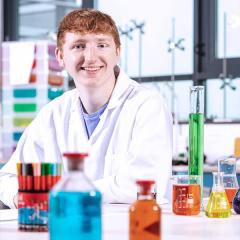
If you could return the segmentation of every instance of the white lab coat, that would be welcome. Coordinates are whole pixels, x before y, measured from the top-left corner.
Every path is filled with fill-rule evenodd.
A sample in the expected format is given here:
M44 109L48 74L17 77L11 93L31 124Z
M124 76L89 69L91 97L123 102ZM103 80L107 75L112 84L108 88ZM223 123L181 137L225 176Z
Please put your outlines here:
M66 171L66 164L62 157L62 153L66 151L85 151L87 146L89 146L90 155L85 162L85 174L94 182L96 187L103 193L103 198L104 202L111 202L130 203L136 199L136 191L135 179L156 179L158 186L158 199L163 199L169 177L171 173L172 153L172 119L162 97L157 91L148 89L134 81L130 79L121 71L117 80L116 85L110 100L106 109L102 115L96 128L88 140L80 106L79 94L77 89L72 90L55 99L41 109L38 115L30 125L26 129L19 142L16 150L7 164L1 169L1 173L11 173L16 174L16 162L20 161L25 162L59 162L63 161L63 170ZM11 207L14 207L12 200L17 191L17 181L15 176L5 175L0 178L0 200Z

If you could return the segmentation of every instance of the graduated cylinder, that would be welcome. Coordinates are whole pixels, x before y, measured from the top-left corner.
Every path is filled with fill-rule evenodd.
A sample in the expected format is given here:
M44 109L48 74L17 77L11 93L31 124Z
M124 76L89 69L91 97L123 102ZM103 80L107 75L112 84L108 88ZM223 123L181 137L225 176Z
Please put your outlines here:
M201 190L202 192L203 182L203 156L204 134L204 87L202 86L193 86L190 90L190 103L189 126L189 175L197 175L201 176Z

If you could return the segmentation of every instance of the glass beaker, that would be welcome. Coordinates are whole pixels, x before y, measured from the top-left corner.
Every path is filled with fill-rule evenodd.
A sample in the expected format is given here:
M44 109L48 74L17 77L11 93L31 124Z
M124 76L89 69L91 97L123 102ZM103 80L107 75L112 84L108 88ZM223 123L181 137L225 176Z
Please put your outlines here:
M193 86L190 90L190 103L189 126L189 165L188 163L189 169L189 175L197 175L201 176L201 192L202 194L203 186L203 149L204 143L203 145L204 137L204 86Z
M85 175L83 171L84 158L88 155L84 153L65 153L63 156L67 158L68 172L57 184L50 193L49 227L50 229L50 240L69 240L67 239L75 240L79 239L86 240L94 239L95 240L102 240L101 207L101 194L92 183Z
M231 215L231 211L229 203L223 184L223 173L221 172L213 172L213 185L212 189L208 202L205 212L206 216L212 218L226 218L230 216Z
M218 170L219 172L223 172L225 174L235 174L236 176L236 158L232 157L228 157L228 158L219 159L218 162Z
M230 158L223 159L219 159L218 162L218 170L219 172L223 172L223 185L231 208L232 206L233 199L239 187L236 174L236 160L234 157L230 157Z
M201 176L195 175L175 175L177 176L173 176L173 190L172 205L172 209L175 214L180 215L196 215L200 213L201 197Z

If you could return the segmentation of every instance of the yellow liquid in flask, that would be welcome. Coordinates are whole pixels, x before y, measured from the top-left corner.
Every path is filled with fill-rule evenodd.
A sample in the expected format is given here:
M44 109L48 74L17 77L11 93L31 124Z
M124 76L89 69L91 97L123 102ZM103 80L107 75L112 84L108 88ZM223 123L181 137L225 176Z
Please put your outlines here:
M231 211L230 207L225 191L221 192L211 192L210 196L205 212L206 216L212 218L227 218L231 216Z

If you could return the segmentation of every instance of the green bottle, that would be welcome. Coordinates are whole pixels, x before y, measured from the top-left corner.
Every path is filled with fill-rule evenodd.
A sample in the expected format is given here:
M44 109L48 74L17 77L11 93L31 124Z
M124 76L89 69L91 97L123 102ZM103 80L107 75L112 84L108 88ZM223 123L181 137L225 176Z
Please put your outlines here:
M190 103L189 126L189 175L196 175L201 176L201 194L202 196L203 186L203 157L204 135L204 87L202 86L193 86L190 90Z

